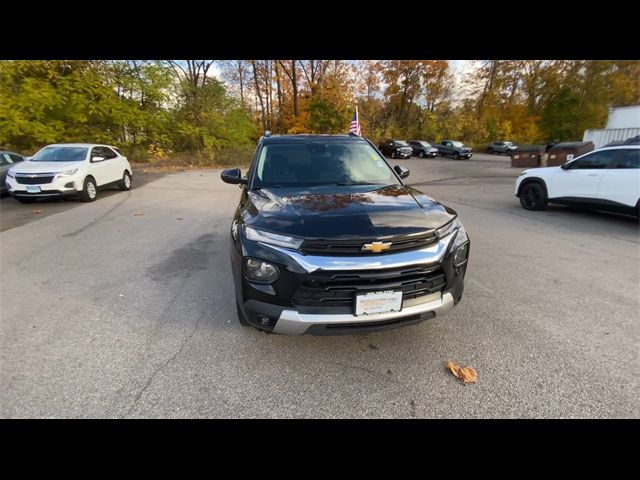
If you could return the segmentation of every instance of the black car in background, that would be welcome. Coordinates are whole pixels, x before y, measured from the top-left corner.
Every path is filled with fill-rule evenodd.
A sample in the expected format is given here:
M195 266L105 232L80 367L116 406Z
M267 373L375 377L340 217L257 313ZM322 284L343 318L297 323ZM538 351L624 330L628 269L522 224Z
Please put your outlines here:
M10 151L4 150L0 150L0 195L4 195L7 193L6 180L7 171L15 164L24 161L25 157L16 153Z
M250 325L267 332L292 335L358 333L408 325L446 314L462 298L469 251L469 238L455 211L403 182L410 170L398 165L392 168L371 142L362 137L350 135L266 135L259 140L253 162L244 178L239 168L222 171L223 182L240 185L242 189L230 230L230 252L238 318L242 325Z
M379 144L378 148L385 156L389 156L392 158L410 158L413 152L412 148L406 141L402 140L393 139L389 139Z
M426 158L424 157L433 158L438 155L438 149L434 147L428 142L421 140L411 140L408 142L412 149L413 154L421 158Z
M636 145L640 144L640 135L624 140L621 140L613 141L599 148L605 148L613 146L630 145Z

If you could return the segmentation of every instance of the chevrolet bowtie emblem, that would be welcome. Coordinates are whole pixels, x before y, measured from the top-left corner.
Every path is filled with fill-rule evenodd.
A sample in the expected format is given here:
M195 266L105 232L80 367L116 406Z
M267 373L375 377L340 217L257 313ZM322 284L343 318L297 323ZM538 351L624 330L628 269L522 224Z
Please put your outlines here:
M392 244L392 242L387 242L383 243L383 242L376 241L371 243L364 244L361 250L363 251L367 251L375 253L378 253L389 249Z

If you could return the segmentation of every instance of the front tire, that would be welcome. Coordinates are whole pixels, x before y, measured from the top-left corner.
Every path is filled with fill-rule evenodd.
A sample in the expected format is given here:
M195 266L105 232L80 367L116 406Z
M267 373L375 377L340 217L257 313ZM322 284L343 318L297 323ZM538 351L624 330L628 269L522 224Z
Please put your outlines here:
M96 200L97 196L97 187L95 181L92 177L87 177L84 182L83 189L80 196L81 200L85 202L92 202Z
M547 207L548 201L544 187L539 183L533 182L527 184L521 188L520 195L520 202L522 207L527 210L542 210Z
M420 151L419 153L419 157L421 158L425 158L425 154L424 151Z
M391 158L394 159L396 158L396 154L394 150L391 154Z
M455 160L459 160L460 159L460 155L459 152L455 152L454 154L454 158Z
M494 154L494 150L492 148L488 148L487 153L490 154Z
M131 176L128 171L124 171L122 180L119 186L120 190L127 191L131 189L131 183L132 181Z

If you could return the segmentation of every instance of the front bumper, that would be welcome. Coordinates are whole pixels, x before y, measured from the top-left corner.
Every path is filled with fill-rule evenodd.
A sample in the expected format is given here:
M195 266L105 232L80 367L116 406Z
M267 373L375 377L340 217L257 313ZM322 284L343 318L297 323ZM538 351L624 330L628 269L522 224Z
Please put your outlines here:
M421 304L410 306L399 311L362 316L356 316L352 314L335 314L331 315L317 314L308 314L300 313L296 310L283 310L280 315L272 333L291 335L300 335L305 333L326 334L355 333L359 332L380 330L419 322L437 316L442 316L451 310L454 305L454 297L448 292L443 295L437 294Z
M9 194L14 197L56 198L70 196L78 194L82 189L82 181L74 175L66 177L54 177L53 182L47 183L29 185L18 183L17 180L7 177L6 182L7 189ZM39 192L31 192L28 190L36 190L39 188Z
M231 249L237 297L241 311L248 322L261 330L280 334L299 335L307 333L318 335L356 333L388 329L415 323L448 313L462 296L467 263L457 267L453 265L451 246L457 233L453 233L433 244L417 250L400 251L395 253L351 256L312 255L259 242L242 241L241 250L232 244ZM352 305L330 307L308 306L295 302L297 291L309 280L314 281L317 275L337 275L358 276L362 271L378 280L392 270L408 271L420 267L441 271L446 277L446 283L437 291L419 296L403 295L401 311L356 316ZM243 257L263 258L277 265L281 272L280 279L271 286L257 285L245 279L242 272ZM365 287L372 290L384 290L388 288Z

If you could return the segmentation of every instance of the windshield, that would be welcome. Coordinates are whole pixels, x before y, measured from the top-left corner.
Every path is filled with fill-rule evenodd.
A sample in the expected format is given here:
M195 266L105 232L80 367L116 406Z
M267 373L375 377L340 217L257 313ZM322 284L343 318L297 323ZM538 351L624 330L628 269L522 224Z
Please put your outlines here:
M462 147L463 145L463 143L458 141L453 141L451 142L453 146L458 147Z
M407 146L408 145L406 141L399 140L395 140L394 143L397 145L403 146Z
M419 141L421 142L417 142L424 147L431 147L431 144L425 141Z
M509 146L513 146L514 144L511 142L504 142L505 145Z
M261 150L253 181L253 188L270 187L334 185L399 185L397 178L383 159L367 142L335 142L310 141L306 143L289 143L264 145Z
M88 149L84 147L46 147L35 155L31 160L34 162L65 162L82 161L86 159Z

